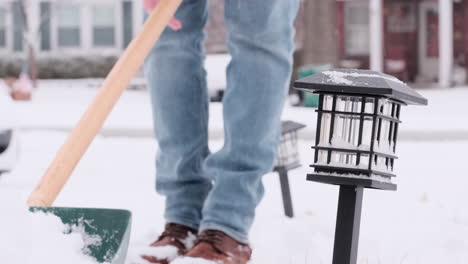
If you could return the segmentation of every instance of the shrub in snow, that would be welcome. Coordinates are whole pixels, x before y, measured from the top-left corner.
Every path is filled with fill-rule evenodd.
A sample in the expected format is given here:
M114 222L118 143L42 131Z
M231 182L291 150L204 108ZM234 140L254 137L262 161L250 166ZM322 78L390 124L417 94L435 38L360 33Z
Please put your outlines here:
M69 56L39 57L37 61L38 74L38 78L45 79L58 79L65 78L69 79L80 78L96 78L105 77L118 59L116 56L97 56ZM0 77L18 76L21 71L22 60L18 58L19 59L1 60L0 63Z

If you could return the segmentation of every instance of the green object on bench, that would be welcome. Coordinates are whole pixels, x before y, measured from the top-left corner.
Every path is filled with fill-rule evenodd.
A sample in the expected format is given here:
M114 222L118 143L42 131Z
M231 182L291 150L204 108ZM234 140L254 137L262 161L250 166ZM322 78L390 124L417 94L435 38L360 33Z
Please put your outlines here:
M298 75L299 79L328 70L332 68L332 64L308 64L310 65L303 66L298 69ZM302 91L303 98L303 102L304 106L309 107L314 107L314 108L318 107L319 101L319 95L311 93L303 92Z
M92 257L96 259L99 263L124 264L126 258L129 242L131 227L131 212L126 210L103 209L85 208L48 207L32 207L29 209L33 212L40 211L53 214L59 217L65 225L77 225L82 224L86 233L90 235L96 235L100 237L102 243L95 245L90 245L87 250Z

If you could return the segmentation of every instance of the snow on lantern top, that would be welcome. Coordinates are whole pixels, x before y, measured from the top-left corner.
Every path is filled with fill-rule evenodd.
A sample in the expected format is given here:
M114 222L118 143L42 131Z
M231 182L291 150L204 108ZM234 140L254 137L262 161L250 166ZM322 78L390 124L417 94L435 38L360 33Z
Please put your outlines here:
M337 93L352 94L373 95L385 97L397 100L410 105L427 105L428 101L418 93L396 78L392 76L375 71L351 69L332 69L297 80L294 84L294 88L309 92Z

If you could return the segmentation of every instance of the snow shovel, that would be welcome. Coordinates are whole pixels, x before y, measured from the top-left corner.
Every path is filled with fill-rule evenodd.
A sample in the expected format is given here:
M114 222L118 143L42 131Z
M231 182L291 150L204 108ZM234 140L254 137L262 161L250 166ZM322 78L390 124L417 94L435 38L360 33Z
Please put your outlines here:
M132 78L140 67L183 0L161 0L147 20L139 34L133 40L117 62L103 83L93 101L56 155L50 166L30 195L27 203L31 211L44 211L57 215L66 224L72 224L80 222L91 223L85 225L86 231L93 235L101 235L102 243L96 246L90 246L89 253L100 262L105 262L115 264L123 264L126 256L131 228L131 215L130 211L103 209L51 207L53 203L79 161L84 154L123 92L128 86Z

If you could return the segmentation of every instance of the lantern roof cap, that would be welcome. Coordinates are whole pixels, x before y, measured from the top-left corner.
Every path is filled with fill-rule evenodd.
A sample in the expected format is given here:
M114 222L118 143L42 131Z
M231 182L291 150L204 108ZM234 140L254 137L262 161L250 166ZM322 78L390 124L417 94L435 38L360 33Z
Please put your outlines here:
M294 82L294 88L309 92L323 92L338 93L381 96L391 98L408 104L417 105L427 105L427 99L398 79L392 76L375 71L368 70L346 69L331 69L298 80Z
M282 121L281 125L282 127L282 133L280 134L284 135L291 132L294 132L303 128L307 126L306 125L292 121L286 120L288 121Z

